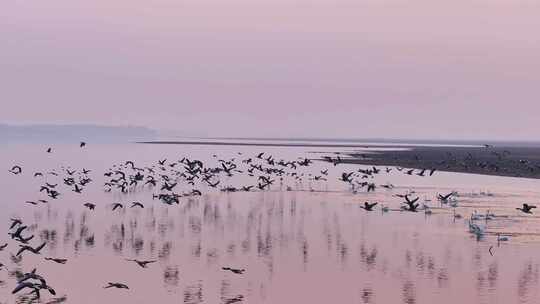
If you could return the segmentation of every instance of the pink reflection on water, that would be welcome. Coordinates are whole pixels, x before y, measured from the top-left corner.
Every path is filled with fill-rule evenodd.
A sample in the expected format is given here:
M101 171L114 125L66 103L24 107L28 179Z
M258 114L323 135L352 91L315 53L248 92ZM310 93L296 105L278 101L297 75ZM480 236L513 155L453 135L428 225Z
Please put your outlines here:
M36 223L28 229L41 241L48 241L42 256L25 255L19 264L9 261L9 250L0 254L1 261L11 270L30 271L34 264L61 297L65 295L68 303L147 303L151 302L216 303L452 303L535 303L539 301L539 261L536 255L540 245L534 235L540 230L538 218L518 216L512 208L516 201L538 199L538 194L524 191L532 181L525 181L526 186L504 184L517 179L502 179L491 177L465 177L482 185L485 179L494 196L472 194L474 189L463 187L463 175L443 174L430 181L388 175L389 181L403 186L393 192L381 191L375 193L353 195L334 182L313 184L319 189L340 190L336 192L315 192L279 191L229 194L212 192L196 198L183 200L180 206L169 207L151 200L149 190L132 193L127 196L103 193L98 185L81 197L68 192L61 200L36 207L19 204L30 196L28 189L17 189L21 181L7 175L0 178L4 189L15 189L5 195L7 212L0 215L3 223L12 215L20 215L27 223ZM391 196L413 186L420 197L433 197L436 192L447 191L448 184L461 191L459 212L467 215L473 210L489 210L508 217L488 223L488 231L531 233L516 236L499 247L491 234L478 241L468 233L465 220L453 220L451 209L434 209L434 214L391 212L367 212L357 207L366 200L378 201L397 209L400 201ZM16 298L9 294L15 281L6 272L1 271L0 298L13 302ZM112 213L107 205L120 201L126 203L136 200L145 204L145 209L128 209ZM130 290L102 289L109 282L121 282L129 285ZM42 260L44 255L70 259L65 266ZM144 269L125 259L159 260ZM242 276L222 270L223 266L247 269ZM83 201L93 201L99 206L92 212L82 207ZM115 158L130 153L118 148ZM158 159L142 153L140 158ZM489 254L489 246L493 246L494 257ZM339 167L334 174L339 175L344 168ZM94 161L101 162L106 156L101 156ZM160 154L175 153L164 149ZM93 152L99 155L110 150ZM323 169L327 164L315 164ZM101 173L97 164L94 171Z

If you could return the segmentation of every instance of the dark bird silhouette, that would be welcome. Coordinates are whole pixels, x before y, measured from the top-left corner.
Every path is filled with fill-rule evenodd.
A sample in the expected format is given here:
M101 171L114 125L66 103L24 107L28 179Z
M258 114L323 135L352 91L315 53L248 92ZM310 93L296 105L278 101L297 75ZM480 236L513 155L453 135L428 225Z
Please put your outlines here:
M52 258L46 257L45 260L50 261L52 261L59 264L66 264L67 260L67 259L56 258Z
M533 205L529 205L525 203L524 203L522 208L516 208L516 209L521 211L525 213L532 214L531 208L532 209L537 207Z
M130 208L137 207L144 208L144 205L139 202L132 202L132 204Z
M352 179L351 178L354 173L355 172L351 172L349 173L343 172L341 176L341 180L344 182L350 182L348 183L352 182Z
M119 203L115 203L113 206L112 210L114 211L115 210L118 208L123 208L123 205Z
M52 152L52 148L49 147L46 152L49 153L51 153Z
M127 261L131 261L136 263L137 264L141 267L143 268L147 268L147 265L153 263L158 262L155 260L148 260L144 261L133 259L126 259Z
M209 186L214 188L218 186L220 182L221 181L217 181L213 183L212 183L209 181L207 181L207 183Z
M244 301L244 296L242 295L238 295L238 296L231 298L222 299L224 300L224 304L231 304Z
M32 235L30 236L26 238L25 238L21 236L17 237L16 240L24 244L26 244L35 237L33 236L35 235Z
M80 148L82 148L86 146L86 143L82 141L80 143Z
M79 187L78 184L75 184L75 188L71 191L78 193L81 193L82 192L82 188Z
M22 225L22 221L19 219L12 219L14 218L10 219L12 223L9 229L10 230L14 228L14 227L18 225Z
M21 237L21 233L26 229L28 228L27 226L19 225L19 226L15 232L14 232L8 234L11 235L12 239L19 238Z
M58 199L57 198L60 194L59 192L54 190L50 190L49 192L48 190L48 196L54 199Z
M127 285L120 283L116 283L108 282L108 285L104 287L105 289L110 288L126 289L130 289L129 288Z
M0 246L0 251L3 251L8 245L8 243L4 243L6 244Z
M452 192L446 195L444 195L438 194L438 197L437 197L440 201L444 203L448 202L448 201L454 193L455 192Z
M172 191L175 186L176 188L177 183L169 184L166 182L162 185L161 190L163 190Z
M8 171L16 175L22 173L22 168L20 166L16 165L14 166L9 170Z
M89 210L94 210L96 206L95 204L89 203L85 203L83 206L87 207Z
M31 293L35 293L35 298L32 300L37 300L41 299L40 290L44 289L48 291L51 295L56 295L56 293L54 289L49 286L43 281L39 283L34 283L26 281L22 281L24 282L19 282L18 284L12 292L12 294L15 294L22 290L26 288L32 289Z
M17 253L16 255L19 256L25 251L29 251L35 254L40 254L40 251L45 247L46 243L47 242L42 243L42 244L35 248L32 247L27 245L18 245L21 247Z
M407 211L416 212L419 205L420 204L416 203L419 199L419 197L416 198L411 200L407 194L405 197L406 202L402 202L407 205L408 208Z
M222 267L222 270L230 271L236 274L243 274L245 271L245 269L236 269L228 267Z
M365 209L367 211L373 211L373 207L377 205L378 204L377 202L373 203L369 204L371 203L366 202L365 201L364 206L360 206L360 208Z

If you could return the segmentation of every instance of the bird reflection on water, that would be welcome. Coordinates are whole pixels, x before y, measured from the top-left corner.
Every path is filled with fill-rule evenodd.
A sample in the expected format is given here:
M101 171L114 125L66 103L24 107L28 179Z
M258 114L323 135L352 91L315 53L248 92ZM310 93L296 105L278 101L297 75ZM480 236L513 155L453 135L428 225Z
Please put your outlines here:
M76 203L55 201L23 206L32 212L25 222L28 227L21 237L35 235L33 246L46 243L41 255L50 259L45 263L32 255L10 256L7 251L1 255L12 276L29 271L30 264L49 275L48 281L69 297L47 298L43 300L82 303L95 286L102 287L109 279L124 283L130 288L128 293L96 291L97 299L114 298L116 303L154 300L164 302L180 299L186 303L247 303L270 302L276 303L321 302L400 303L445 303L445 295L460 288L465 290L463 299L493 300L499 297L533 304L539 297L534 290L538 283L538 260L520 261L525 266L514 269L499 261L512 255L506 242L496 249L494 258L488 252L489 234L478 242L468 237L466 224L452 217L452 213L434 208L434 215L428 216L416 213L418 197L436 197L433 189L405 197L412 212L366 212L360 208L366 202L383 202L398 211L401 201L391 195L403 189L387 189L354 194L348 189L333 192L319 189L336 189L330 180L341 175L341 167L336 171L315 167L314 172L325 171L324 178L319 175L309 176L309 183L297 181L290 187L309 191L279 191L287 187L279 179L263 178L258 181L265 191L240 191L232 186L236 168L224 160L226 177L219 182L210 179L199 194L168 181L166 187L186 194L178 205L171 200L171 205L150 198L151 185L131 191L125 185L106 193L91 192L91 199L80 202L80 196L93 189L89 187L67 194L61 191L63 185L49 184ZM83 291L75 281L63 279L58 267L79 273L87 273ZM519 226L520 218L485 224L487 230ZM170 160L160 160L168 170L179 170L177 165L173 166ZM512 293L502 294L501 286L517 286ZM466 198L464 202L478 208L482 206L472 198ZM4 283L0 288L0 293L8 292L10 285ZM19 296L18 302L30 301L31 297ZM222 185L226 191L207 191ZM351 180L355 174L346 173L345 180ZM143 266L133 263L156 260ZM115 203L123 206L111 212ZM84 207L90 200L95 208ZM127 166L137 168L137 161ZM65 259L66 264L53 263ZM66 168L75 176L79 173Z

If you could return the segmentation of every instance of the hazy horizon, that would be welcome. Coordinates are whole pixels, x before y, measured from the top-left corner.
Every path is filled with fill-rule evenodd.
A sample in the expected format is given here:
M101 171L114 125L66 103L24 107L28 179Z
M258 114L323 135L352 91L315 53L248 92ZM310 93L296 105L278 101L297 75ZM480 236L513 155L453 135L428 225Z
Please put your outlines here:
M540 93L537 88L537 71L540 66L540 39L535 31L540 25L540 2L488 0L440 2L417 0L352 1L348 0L250 1L236 0L225 3L216 0L156 1L107 1L79 2L54 0L45 2L7 2L0 14L0 34L4 37L0 56L3 109L0 113L0 121L19 124L54 123L85 123L111 125L140 125L190 136L221 137L290 137L447 139L540 141L537 131Z
M293 142L310 142L314 143L321 142L329 143L382 144L399 144L471 145L494 144L499 146L516 147L535 147L540 146L540 141L530 140L511 140L462 139L450 138L443 139L431 138L406 138L384 137L320 137L316 136L306 137L273 137L269 136L265 137L256 136L246 137L224 136L218 137L192 136L183 134L176 131L155 129L147 126L121 125L77 124L10 124L0 123L0 144L14 142L58 143L85 140L94 143L118 143L127 142L169 141L188 142L208 141L217 143L224 142L241 143L246 141Z

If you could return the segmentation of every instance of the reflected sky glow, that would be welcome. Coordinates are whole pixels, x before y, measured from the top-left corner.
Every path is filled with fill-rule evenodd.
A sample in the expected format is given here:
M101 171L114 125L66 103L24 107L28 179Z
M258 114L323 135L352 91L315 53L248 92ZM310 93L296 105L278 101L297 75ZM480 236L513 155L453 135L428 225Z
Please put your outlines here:
M1 173L0 186L6 190L0 222L7 222L8 217L21 217L32 226L28 229L41 241L48 241L41 257L26 253L21 263L10 260L11 247L0 253L0 259L10 271L36 266L61 297L67 296L67 303L93 303L97 301L120 303L176 302L185 303L395 303L450 303L472 301L476 303L538 303L540 270L537 255L540 244L540 222L537 216L522 216L514 208L518 203L539 201L538 180L444 173L438 173L430 178L400 174L385 174L377 177L377 183L391 182L398 187L391 191L380 189L373 193L352 194L337 178L342 173L359 167L316 162L308 171L313 172L330 168L329 182L313 181L294 185L300 189L313 191L277 191L227 194L201 188L205 194L191 199L183 198L181 205L168 207L151 198L151 189L141 189L127 195L116 192L104 193L102 171L113 164L130 158L141 166L157 162L156 154L171 161L181 157L195 155L209 165L214 165L216 149L208 146L91 145L86 149L58 145L52 155L35 145L13 145L6 148L2 156L2 163L11 163L14 158L25 168L25 174L16 176L8 172ZM33 170L47 170L63 166L91 168L94 181L80 195L60 185L63 196L46 204L31 206L22 202L35 198L42 179L30 177ZM479 240L469 233L465 219L453 219L451 207L440 207L435 201L423 201L452 190L460 191L458 213L466 216L476 210L482 214L489 210L501 217L486 223L486 236ZM369 213L357 207L366 200L379 202L393 209L399 209L400 200L392 195L414 189L423 202L434 207L432 215L394 211L384 214L379 211ZM293 159L308 155L305 148L273 147L263 149L277 158ZM219 155L225 158L255 155L261 150L255 147L220 147ZM0 271L0 295L12 302L10 292L14 282L8 271ZM128 206L134 200L145 204L145 208L110 211L111 203L121 202ZM102 289L108 281L124 282L130 286L130 291ZM125 258L156 259L146 270ZM65 266L42 260L44 256L69 258ZM246 268L246 273L239 275L221 270L223 266ZM497 245L496 236L498 232L511 236L510 241ZM246 182L245 176L236 176L221 182L234 184ZM91 212L81 205L91 201L98 206ZM493 245L494 257L487 251Z

